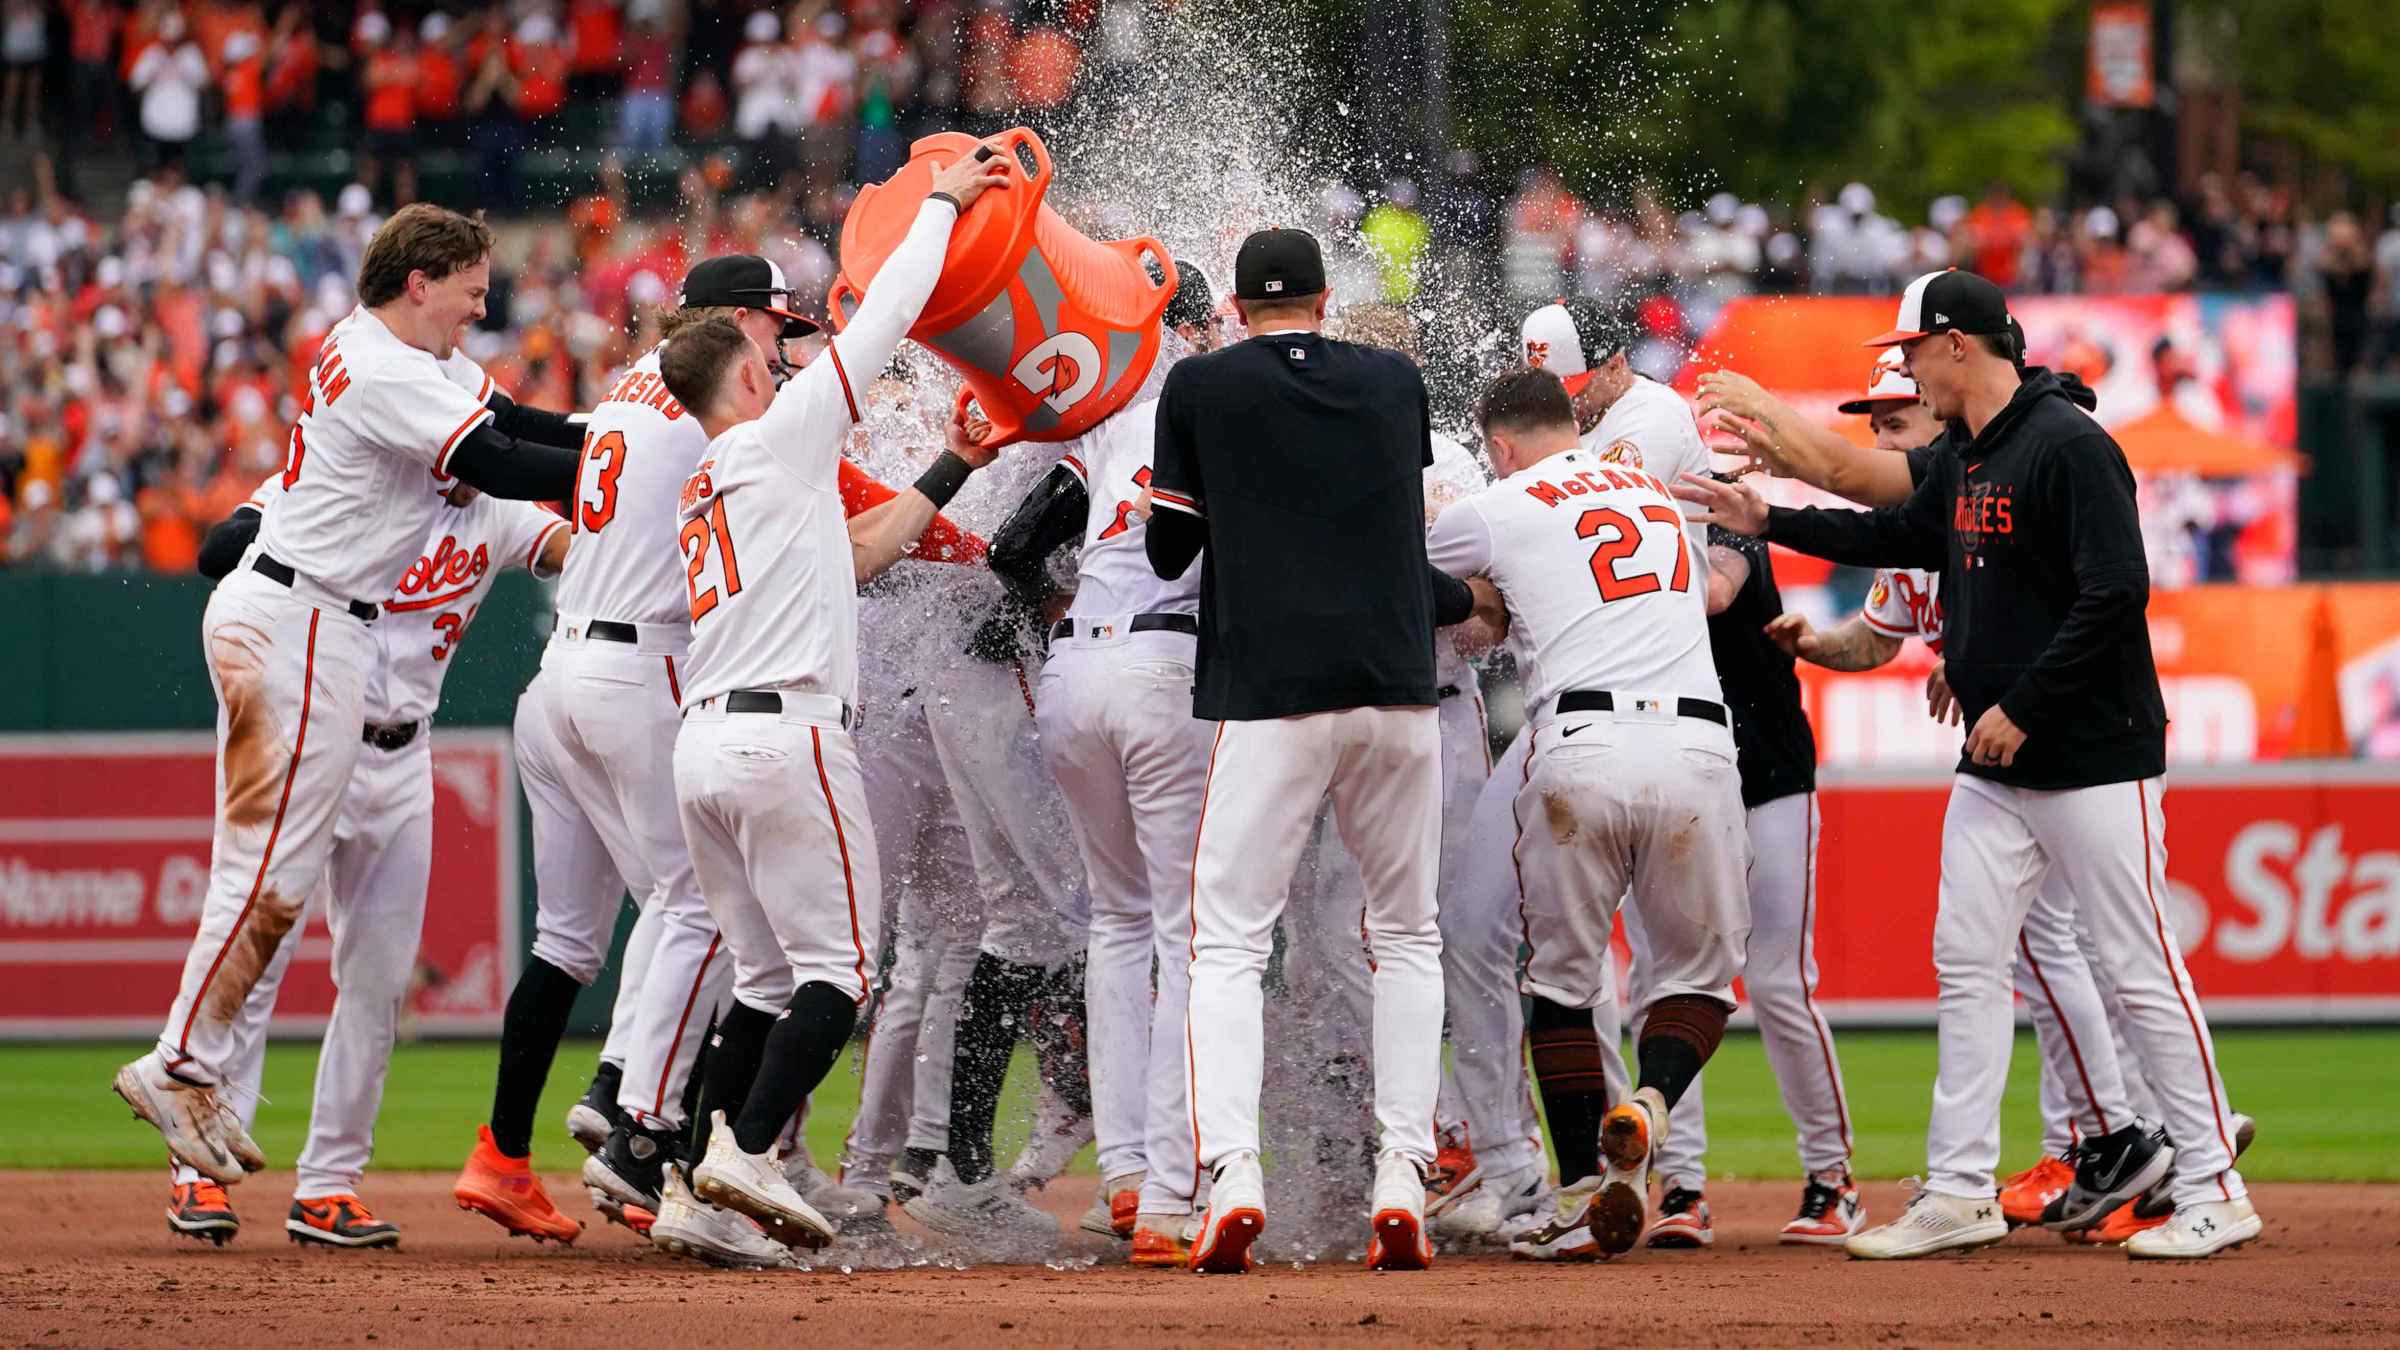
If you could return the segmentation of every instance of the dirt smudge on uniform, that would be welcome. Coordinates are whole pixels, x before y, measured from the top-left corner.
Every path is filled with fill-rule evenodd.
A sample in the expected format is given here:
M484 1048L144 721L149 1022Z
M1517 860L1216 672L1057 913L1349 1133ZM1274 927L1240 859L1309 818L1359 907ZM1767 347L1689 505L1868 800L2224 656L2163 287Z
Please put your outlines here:
M238 932L232 937L215 979L209 985L204 1011L214 1020L229 1023L239 1011L284 939L301 915L303 901L288 901L278 890L263 888Z
M215 673L225 717L225 735L220 757L223 823L232 828L266 828L271 825L289 768L290 747L286 744L267 693L263 655L264 633L245 625L226 625L209 636L209 659Z
M1699 818L1695 816L1685 826L1670 833L1667 840L1667 850L1669 858L1679 862L1688 859L1694 850L1696 832L1700 823Z
M1545 789L1541 796L1544 818L1555 842L1562 845L1573 841L1579 829L1579 821L1566 792L1554 789Z

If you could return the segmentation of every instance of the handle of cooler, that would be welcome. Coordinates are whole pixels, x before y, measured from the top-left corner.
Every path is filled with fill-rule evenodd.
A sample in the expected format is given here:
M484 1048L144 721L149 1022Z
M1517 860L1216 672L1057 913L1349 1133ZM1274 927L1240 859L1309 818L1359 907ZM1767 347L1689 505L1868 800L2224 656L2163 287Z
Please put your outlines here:
M986 444L996 449L1016 443L1021 437L1025 428L1022 416L1009 408L985 409L974 397L972 388L962 384L954 405L962 413L971 408L982 415L991 425L992 433Z
M1131 326L1156 322L1171 299L1178 281L1172 256L1162 242L1153 236L1140 236L1131 239L1099 242L1105 248L1118 252L1139 265L1145 253L1155 258L1159 265L1160 276L1152 277L1147 268L1139 268L1148 292L1140 312L1128 318Z
M826 308L830 326L836 334L845 330L850 315L863 300L863 294L845 274L839 274L827 293Z
M1045 144L1030 128L1019 126L1005 130L988 139L978 154L979 159L988 157L992 153L1004 154L1014 161L1020 173L1024 173L1024 161L1019 155L1020 149L1030 149L1035 168L1026 178L1027 183L1037 197L1045 194L1053 175L1053 165Z

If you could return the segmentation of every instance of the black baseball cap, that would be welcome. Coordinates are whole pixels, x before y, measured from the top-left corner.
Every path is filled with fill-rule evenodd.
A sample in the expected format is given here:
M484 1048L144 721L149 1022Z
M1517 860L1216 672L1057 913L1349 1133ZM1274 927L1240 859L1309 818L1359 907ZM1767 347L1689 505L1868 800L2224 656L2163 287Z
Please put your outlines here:
M1207 324L1214 310L1213 289L1205 273L1194 264L1178 259L1173 264L1177 280L1176 289L1162 316L1162 323L1171 328L1194 324Z
M1328 287L1322 253L1314 236L1303 230L1278 227L1252 232L1241 245L1235 263L1235 296L1244 300L1276 300L1317 295Z
M1977 274L1952 268L1919 276L1904 290L1894 329L1861 344L1872 347L1896 345L1941 332L1953 331L1973 335L2011 334L2012 328L2005 297L1995 284Z
M681 308L744 307L777 315L785 320L780 336L788 341L822 331L819 324L795 311L792 293L778 264L757 255L738 254L710 257L692 267L685 275L679 300Z

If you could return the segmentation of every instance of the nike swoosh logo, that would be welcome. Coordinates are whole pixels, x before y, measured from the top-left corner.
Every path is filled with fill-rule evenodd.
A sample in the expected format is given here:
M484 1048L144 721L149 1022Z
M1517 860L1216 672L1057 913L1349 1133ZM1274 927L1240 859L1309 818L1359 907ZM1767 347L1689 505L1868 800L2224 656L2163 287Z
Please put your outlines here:
M1969 474L1973 473L1981 467L1982 461L1979 461L1965 466L1964 472Z
M1587 728L1589 724L1582 724L1570 728L1564 729L1560 732L1561 738L1567 738L1572 736Z

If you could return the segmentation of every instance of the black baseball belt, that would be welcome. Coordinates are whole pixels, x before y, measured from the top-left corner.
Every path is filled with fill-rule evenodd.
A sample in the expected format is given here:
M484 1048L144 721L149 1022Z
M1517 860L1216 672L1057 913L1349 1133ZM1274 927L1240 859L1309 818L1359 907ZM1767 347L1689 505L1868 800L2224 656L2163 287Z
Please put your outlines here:
M368 745L386 752L398 751L413 742L423 725L420 720L403 723L365 723L361 740Z
M721 704L727 713L780 715L784 709L784 698L779 692L771 690L734 690L720 697ZM856 726L856 710L845 701L841 706L840 725L847 730Z
M261 551L255 558L251 569L288 589L293 587L298 575L294 568ZM381 612L377 605L355 600L344 601L350 614L364 622L373 622Z
M591 620L582 627L582 635L588 639L632 645L639 645L639 636L637 626L627 622L604 620Z
M1556 700L1555 709L1558 714L1598 711L1615 712L1616 700L1611 692L1577 690L1561 694ZM1712 722L1729 728L1731 720L1728 710L1721 703L1691 698L1676 698L1673 707L1678 716Z
M1189 614L1166 612L1153 612L1134 615L1125 625L1129 632L1168 631L1196 636L1199 630L1196 617ZM1061 618L1051 629L1050 638L1053 642L1077 637L1077 621L1071 618ZM1083 621L1084 634L1089 635L1094 625L1089 621Z

